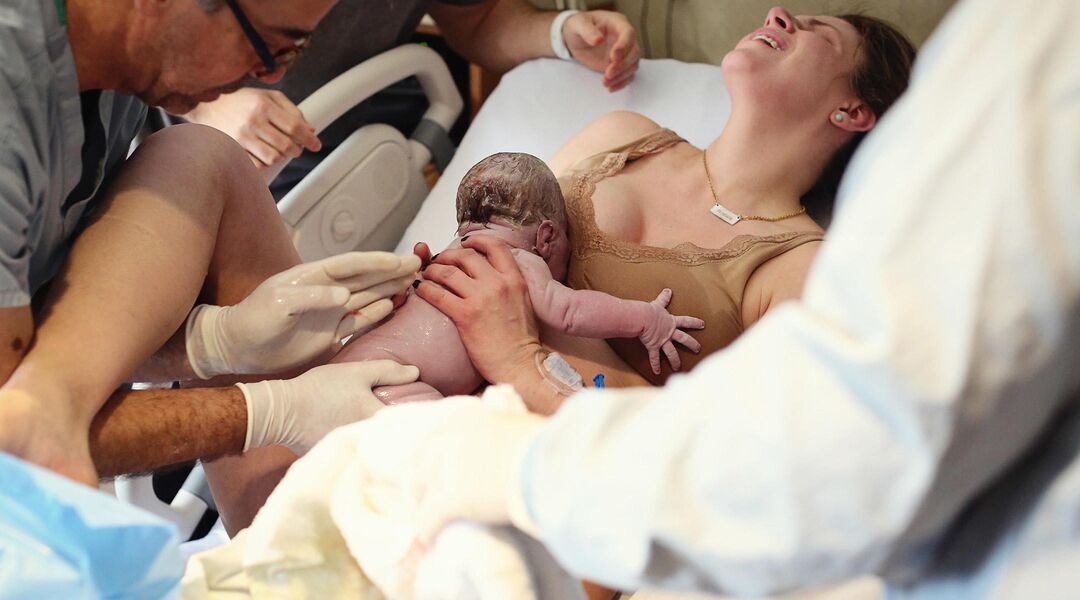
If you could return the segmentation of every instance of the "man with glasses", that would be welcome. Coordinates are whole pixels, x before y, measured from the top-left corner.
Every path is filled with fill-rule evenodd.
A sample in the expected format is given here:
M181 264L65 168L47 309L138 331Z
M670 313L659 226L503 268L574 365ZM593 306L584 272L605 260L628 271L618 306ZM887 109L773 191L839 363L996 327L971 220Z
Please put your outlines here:
M189 121L213 126L239 141L259 169L269 169L293 158L270 186L275 198L281 198L352 132L371 122L389 123L409 135L423 109L412 110L407 96L397 85L350 110L317 137L295 105L346 70L382 52L408 42L425 12L433 16L450 46L472 62L498 74L532 58L557 55L577 61L603 74L600 82L613 92L629 84L636 70L640 54L634 29L622 14L605 11L539 11L524 0L409 0L386 3L363 0L341 0L319 25L304 56L289 54L298 66L273 86L257 85L203 104L183 115ZM247 28L257 49L262 44L253 28Z
M101 3L88 0L3 0L0 11L0 319L0 450L93 486L99 473L113 474L250 450L253 463L302 453L332 427L362 418L381 406L369 391L374 384L413 381L416 370L391 363L321 367L318 374L242 386L145 392L115 391L124 380L163 381L292 372L326 358L340 339L384 317L392 308L388 297L411 283L418 259L357 252L301 266L273 203L241 149L226 136L201 126L178 127L151 137L128 159L128 147L146 114L145 102L182 112L256 80L278 81L334 0L261 0L257 19L248 0L230 2L231 12L212 0ZM227 465L214 476L228 479L236 495L219 498L223 515L242 525L254 509L236 513L231 503L248 498L257 506L271 485L261 472L234 474Z

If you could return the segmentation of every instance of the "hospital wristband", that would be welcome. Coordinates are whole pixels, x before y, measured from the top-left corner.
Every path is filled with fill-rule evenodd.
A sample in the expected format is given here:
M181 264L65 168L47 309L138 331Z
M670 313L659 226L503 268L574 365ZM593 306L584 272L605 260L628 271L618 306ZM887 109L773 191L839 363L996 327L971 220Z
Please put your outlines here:
M552 50L557 57L563 60L574 60L565 42L562 30L565 23L572 16L580 12L577 10L564 10L558 14L552 22L550 27L549 34Z

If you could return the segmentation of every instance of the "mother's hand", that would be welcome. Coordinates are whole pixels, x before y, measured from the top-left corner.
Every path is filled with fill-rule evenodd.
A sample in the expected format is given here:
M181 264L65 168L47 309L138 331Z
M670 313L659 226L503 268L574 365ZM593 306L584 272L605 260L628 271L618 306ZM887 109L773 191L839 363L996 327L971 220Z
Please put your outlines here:
M514 383L518 373L535 371L535 357L541 349L538 337L538 330L526 283L508 245L493 236L480 235L462 238L463 249L445 250L423 271L424 279L415 292L454 321L472 362L481 375L490 383Z

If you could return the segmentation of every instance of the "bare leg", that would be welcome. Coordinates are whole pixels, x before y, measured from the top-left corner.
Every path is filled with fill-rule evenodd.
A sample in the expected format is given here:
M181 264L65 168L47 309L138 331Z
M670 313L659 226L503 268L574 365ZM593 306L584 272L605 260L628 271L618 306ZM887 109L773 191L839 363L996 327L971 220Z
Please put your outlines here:
M199 301L220 305L237 304L266 278L301 262L290 239L268 189L241 151L231 164L236 172L244 174L226 194L215 246ZM270 447L253 450L241 456L229 456L205 464L206 474L226 528L231 535L248 526L287 469L298 458L290 451L282 447Z
M65 265L53 283L46 307L40 316L33 345L4 388L19 394L21 421L4 423L28 439L22 456L83 480L94 480L88 445L90 420L119 383L171 336L184 320L208 275L223 213L224 198L244 188L246 179L258 179L242 151L229 138L205 128L183 127L154 136L135 153L107 193L93 221L75 241Z

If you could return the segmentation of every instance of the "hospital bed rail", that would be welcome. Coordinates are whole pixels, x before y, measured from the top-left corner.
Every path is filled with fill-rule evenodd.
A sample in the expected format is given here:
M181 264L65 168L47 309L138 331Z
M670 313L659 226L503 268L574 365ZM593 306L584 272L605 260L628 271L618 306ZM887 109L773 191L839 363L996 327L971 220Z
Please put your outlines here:
M299 104L299 109L318 134L350 109L385 88L409 76L416 76L430 105L408 140L396 129L384 124L369 124L354 132L281 200L279 208L302 259L309 261L352 250L393 250L429 192L423 172L431 160L441 171L449 162L455 150L448 133L463 108L464 103L442 58L433 49L411 43L385 52L350 69L325 85ZM267 175L271 179L281 170L283 164Z

